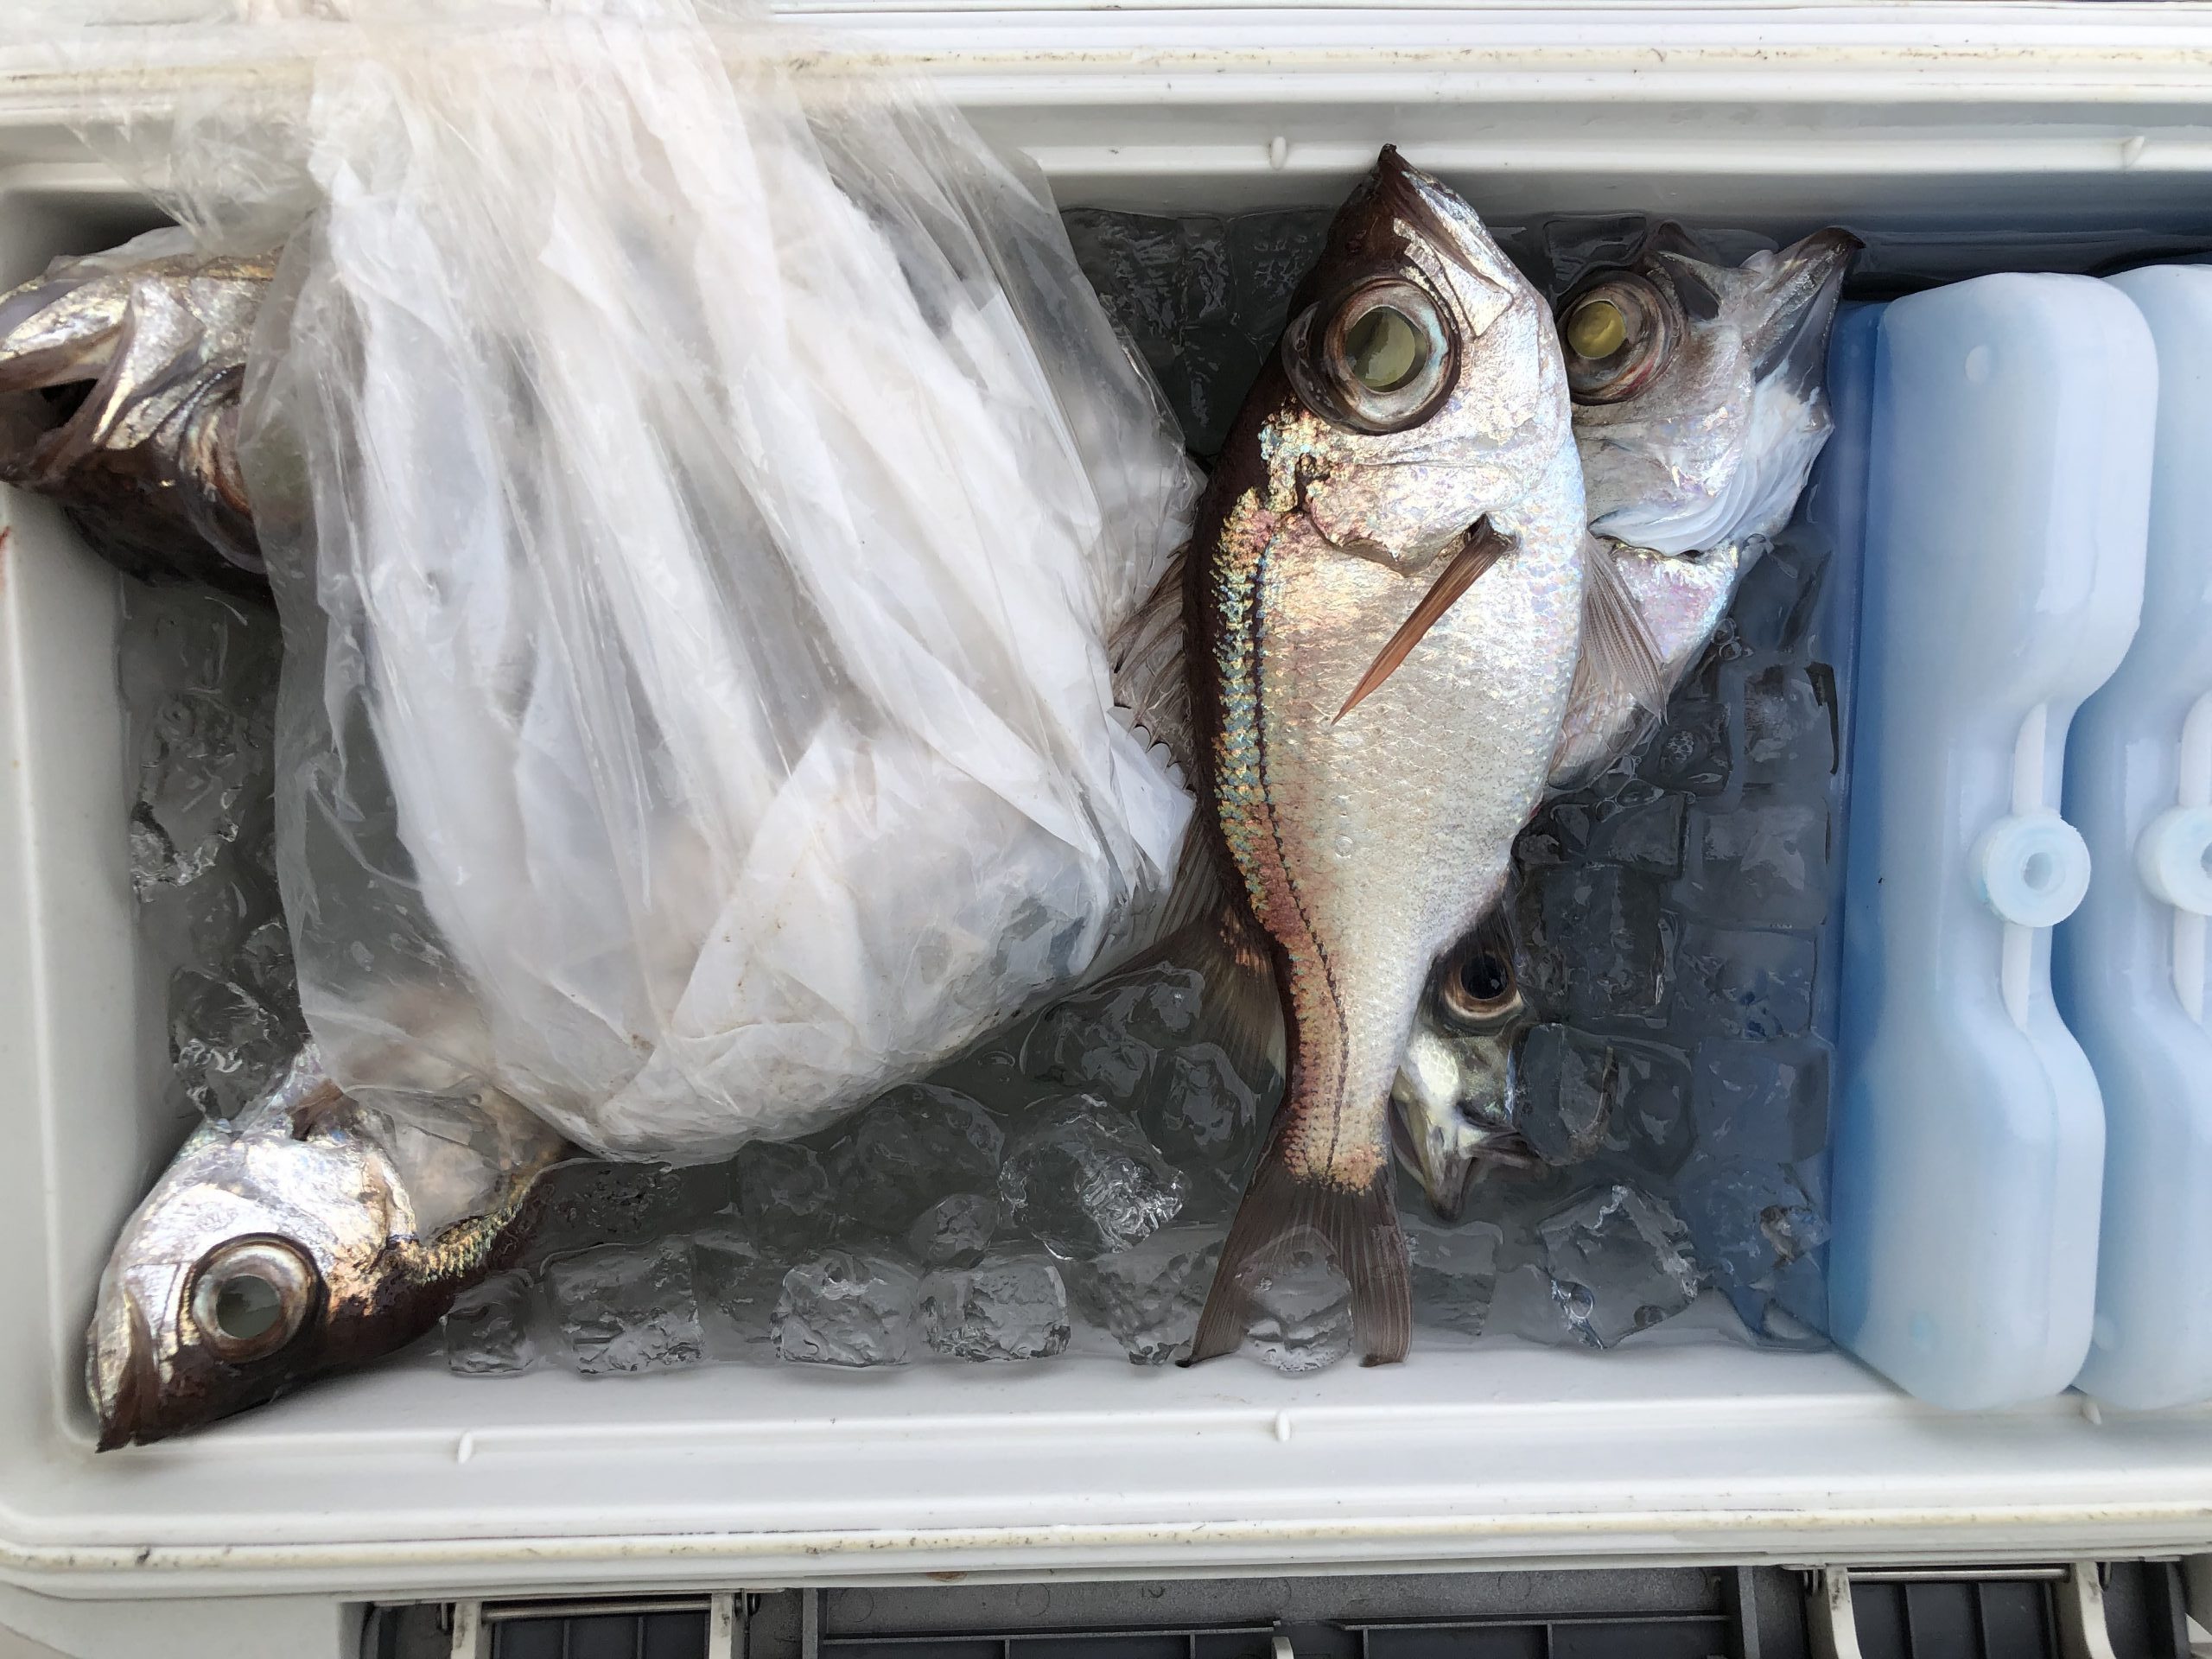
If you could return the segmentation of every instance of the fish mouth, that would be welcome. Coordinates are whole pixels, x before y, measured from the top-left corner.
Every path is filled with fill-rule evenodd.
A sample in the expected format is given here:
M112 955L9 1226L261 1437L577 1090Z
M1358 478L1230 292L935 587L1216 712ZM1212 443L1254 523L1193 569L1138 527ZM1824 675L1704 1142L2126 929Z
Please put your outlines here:
M160 1369L153 1356L154 1335L136 1294L125 1288L120 1292L124 1305L120 1330L96 1330L88 1360L88 1388L100 1426L95 1450L105 1452L137 1441L161 1437L159 1421L163 1388Z
M1825 364L1827 335L1847 266L1866 245L1857 235L1837 226L1815 232L1777 254L1770 290L1775 300L1773 315L1753 339L1756 378L1763 381L1777 375L1801 390L1812 385Z

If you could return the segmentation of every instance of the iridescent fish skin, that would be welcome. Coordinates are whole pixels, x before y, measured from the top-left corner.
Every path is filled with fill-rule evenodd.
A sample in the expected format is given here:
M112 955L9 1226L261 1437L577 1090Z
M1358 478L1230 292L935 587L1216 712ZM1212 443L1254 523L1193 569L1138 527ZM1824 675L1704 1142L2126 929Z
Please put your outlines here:
M1392 1195L1389 1089L1436 961L1498 898L1514 838L1537 803L1558 738L1581 632L1585 511L1558 342L1548 309L1457 195L1388 150L1338 217L1323 258L1295 298L1281 353L1246 402L1202 503L1186 565L1185 616L1203 822L1224 860L1234 896L1270 944L1288 1037L1289 1077L1266 1154L1239 1210L1192 1354L1198 1361L1241 1343L1255 1278L1301 1237L1321 1235L1352 1285L1355 1342L1370 1363L1402 1357L1411 1324L1405 1248ZM1376 308L1395 308L1397 323L1370 323Z
M518 1109L496 1108L503 1150L487 1181L487 1198L464 1218L419 1237L416 1220L423 1163L400 1149L401 1130L338 1090L310 1044L275 1085L232 1126L200 1126L123 1229L102 1278L88 1339L86 1382L104 1450L163 1439L267 1402L307 1378L393 1353L435 1325L460 1292L510 1262L527 1239L537 1181L565 1154L564 1143Z
M242 594L266 596L267 580L235 451L238 406L248 343L276 257L203 255L182 230L156 231L106 253L55 261L43 275L0 296L0 395L15 394L0 433L0 480L58 499L96 552L134 575L200 579Z

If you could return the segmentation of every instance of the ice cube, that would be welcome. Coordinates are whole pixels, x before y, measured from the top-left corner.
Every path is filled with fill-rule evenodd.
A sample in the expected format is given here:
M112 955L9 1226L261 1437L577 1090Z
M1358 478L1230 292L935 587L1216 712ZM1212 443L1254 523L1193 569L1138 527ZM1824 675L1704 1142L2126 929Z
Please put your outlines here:
M1561 806L1559 813L1563 829L1571 834L1574 849L1589 861L1618 864L1653 875L1673 878L1682 869L1684 814L1688 798L1641 780L1629 779L1610 798Z
M588 1376L678 1368L700 1362L706 1350L694 1295L692 1261L687 1239L671 1237L640 1245L614 1244L550 1259L543 1269L548 1294L579 1370Z
M830 1160L837 1200L847 1219L891 1236L903 1235L925 1210L950 1192L989 1192L995 1185L1005 1136L996 1122L976 1100L950 1089L920 1084L893 1090L859 1115L835 1149Z
M1688 1157L1695 1141L1695 1121L1691 1109L1692 1074L1687 1058L1669 1047L1615 1039L1610 1045L1618 1071L1616 1102L1609 1116L1605 1143L1609 1150L1627 1159L1638 1169L1656 1176L1672 1175Z
M1837 724L1834 671L1825 664L1804 667L1776 664L1747 674L1743 682L1743 779L1746 788L1786 790L1791 798L1821 799L1835 767Z
M1161 1047L1179 1047L1193 1032L1204 993L1200 976L1190 969L1163 966L1153 969L1118 976L1063 1000L1041 1015L1024 1039L1020 1061L1026 1073L1039 1080L1078 1087L1122 1104L1135 1101L1142 1090Z
M1349 1285L1326 1252L1317 1246L1294 1247L1281 1264L1266 1268L1253 1281L1251 1319L1244 1351L1286 1374L1300 1374L1323 1369L1349 1354L1353 1336Z
M762 1344L772 1340L773 1323L785 1272L785 1264L742 1226L723 1225L704 1229L691 1237L696 1294L702 1312L710 1312L743 1344Z
M834 1251L791 1268L785 1277L772 1329L779 1356L786 1361L853 1368L906 1364L912 1358L920 1290L918 1276L905 1264L883 1256Z
M1227 222L1236 322L1256 347L1272 351L1288 319L1288 306L1293 294L1319 258L1325 245L1331 215L1325 209L1265 210L1236 215Z
M1821 1256L1810 1250L1778 1268L1768 1290L1764 1318L1757 1328L1757 1333L1771 1340L1787 1340L1791 1346L1815 1346L1825 1341L1829 1325L1828 1304ZM1789 1329L1775 1315L1777 1309L1788 1319Z
M1062 1258L1078 1259L1128 1248L1147 1236L1179 1212L1185 1194L1185 1179L1160 1155L1133 1117L1093 1096L1074 1095L1041 1103L1021 1124L1001 1172L1000 1198L1008 1217Z
M1050 1261L1035 1257L989 1257L969 1268L940 1269L929 1274L921 1289L921 1314L927 1341L933 1351L954 1357L975 1361L1031 1359L1058 1355L1066 1349L1071 1332L1066 1291L1059 1271Z
M1163 391L1179 419L1185 444L1200 457L1217 454L1266 358L1266 350L1228 326L1192 327L1185 333L1160 380Z
M1227 1053L1215 1043L1194 1043L1160 1054L1140 1114L1140 1122L1165 1155L1185 1166L1198 1165L1230 1171L1241 1177L1246 1172L1259 1140L1260 1114L1257 1093L1235 1070Z
M1082 995L1058 1005L1042 1016L1028 1034L1021 1056L1024 1071L1041 1082L1083 1086L1116 1102L1135 1099L1148 1073L1156 1051L1114 1020L1111 1002Z
M585 1160L560 1166L549 1174L541 1188L541 1234L549 1249L568 1249L592 1244L647 1240L674 1232L714 1211L727 1198L727 1175L718 1166L681 1170L660 1164L620 1163Z
M304 1033L304 1023L300 1012L297 976L288 930L281 916L273 913L251 929L239 942L232 957L238 976L289 1028Z
M1065 1279L1076 1307L1120 1344L1134 1364L1158 1365L1181 1356L1192 1339L1217 1262L1224 1236L1220 1230L1185 1226L1158 1231L1127 1250L1065 1264Z
M1726 1293L1755 1330L1763 1323L1764 1294L1772 1291L1781 1271L1811 1252L1828 1238L1827 1223L1789 1172L1776 1166L1701 1154L1681 1173L1678 1204L1700 1261L1717 1287Z
M1707 1039L1696 1049L1694 1109L1700 1151L1710 1156L1745 1160L1757 1164L1792 1164L1817 1158L1827 1146L1830 1076L1829 1051L1818 1039L1799 1039L1785 1043L1753 1043Z
M497 1274L459 1294L442 1321L443 1349L449 1370L465 1376L513 1375L529 1370L539 1357L529 1328L531 1287L527 1275L520 1273Z
M205 1116L216 1122L229 1122L269 1087L283 1071L299 1048L303 1034L299 1027L240 983L186 968L172 975L169 991L171 1065L187 1098Z
M1700 1036L1765 1040L1804 1033L1810 1025L1817 949L1813 938L1775 932L1732 931L1692 925L1683 928L1676 951L1676 1028Z
M1457 1331L1471 1337L1482 1334L1497 1287L1500 1254L1504 1236L1503 1229L1493 1223L1475 1221L1444 1229L1408 1217L1405 1228L1409 1251L1414 1319L1418 1324Z
M1010 1047L1002 1040L997 1040L959 1058L932 1073L927 1081L968 1096L995 1113L1003 1114L1024 1108L1039 1093L1036 1082L1021 1070L1018 1042Z
M1000 1217L997 1198L987 1194L955 1192L924 1211L906 1235L906 1248L918 1261L932 1267L966 1267L975 1262L984 1252L997 1228Z
M1672 982L1673 925L1662 905L1662 890L1656 878L1615 866L1569 866L1549 871L1518 898L1524 962L1539 1007L1563 1010L1578 1025L1663 1025Z
M1694 1300L1699 1289L1698 1271L1687 1249L1688 1230L1662 1199L1617 1183L1541 1221L1538 1229L1545 1268L1552 1281L1554 1299L1575 1335L1590 1345L1605 1349L1684 1310Z
M1643 779L1662 788L1700 796L1713 796L1726 788L1733 764L1727 706L1717 696L1684 695L1671 702L1665 719L1645 747L1638 769Z
M1209 216L1173 218L1077 209L1063 216L1080 266L1093 284L1108 315L1143 356L1185 426L1185 441L1205 454L1218 444L1220 435L1200 429L1189 403L1190 379L1180 371L1196 345L1233 331L1227 230L1224 220Z
M1797 531L1790 540L1769 547L1744 575L1729 614L1748 646L1756 651L1792 652L1804 641L1816 616L1826 553Z
M1700 804L1691 814L1690 839L1699 862L1682 887L1685 905L1710 918L1742 925L1810 930L1824 923L1828 909L1828 816L1825 803L1786 799L1771 791L1746 791L1735 807L1716 809Z
M836 1200L828 1171L813 1148L800 1143L754 1142L741 1150L733 1166L736 1209L754 1237L768 1250L792 1256L810 1255L826 1244L835 1234L839 1218Z
M1585 1159L1605 1141L1617 1084L1617 1070L1609 1046L1604 1040L1557 1023L1531 1027L1522 1039L1514 1063L1513 1125L1537 1156L1550 1165L1565 1166Z

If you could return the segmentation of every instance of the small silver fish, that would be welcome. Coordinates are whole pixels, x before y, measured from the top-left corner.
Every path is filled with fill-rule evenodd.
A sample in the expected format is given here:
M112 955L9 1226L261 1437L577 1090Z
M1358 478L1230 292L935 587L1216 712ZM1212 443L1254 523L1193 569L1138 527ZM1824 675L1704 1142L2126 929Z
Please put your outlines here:
M55 260L43 275L0 296L0 395L12 397L0 429L0 480L57 498L92 549L136 576L195 578L248 595L266 595L267 579L236 451L236 423L247 345L275 264L275 255L244 257L200 253L185 231L155 231L105 253Z
M86 1387L100 1425L99 1450L157 1440L265 1402L307 1378L386 1356L433 1327L461 1291L510 1262L527 1240L538 1179L569 1154L563 1141L518 1109L487 1101L498 1154L480 1176L483 1193L464 1217L421 1236L416 1224L435 1173L393 1122L358 1105L327 1077L312 1044L234 1125L198 1127L121 1231L102 1277L88 1339Z
M1680 226L1658 225L1624 264L1584 273L1557 303L1592 534L1601 541L1592 579L1621 588L1653 665L1646 683L1578 686L1551 782L1561 789L1593 777L1634 741L1697 659L1764 542L1785 526L1832 426L1823 388L1827 336L1847 266L1862 243L1843 229L1823 229L1777 252L1756 252L1737 268L1709 263Z

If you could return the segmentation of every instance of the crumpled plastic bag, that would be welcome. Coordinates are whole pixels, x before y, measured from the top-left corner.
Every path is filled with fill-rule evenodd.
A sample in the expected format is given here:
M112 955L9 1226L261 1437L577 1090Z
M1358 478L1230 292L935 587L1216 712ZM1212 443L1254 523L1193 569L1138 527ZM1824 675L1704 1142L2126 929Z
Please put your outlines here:
M796 1136L944 1058L1087 968L1170 883L1190 802L1112 712L1104 641L1150 587L1183 531L1195 483L1156 394L1082 282L1051 204L949 111L880 80L797 79L770 52L767 25L710 30L684 0L354 17L314 67L311 102L283 120L181 122L175 168L188 224L251 224L253 203L210 196L251 179L321 203L289 241L249 356L239 431L244 474L286 626L278 849L306 1014L335 1077L356 1096L429 1119L488 1084L602 1155L702 1162L754 1138Z

